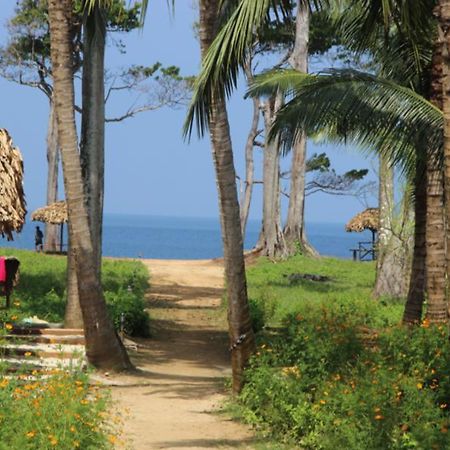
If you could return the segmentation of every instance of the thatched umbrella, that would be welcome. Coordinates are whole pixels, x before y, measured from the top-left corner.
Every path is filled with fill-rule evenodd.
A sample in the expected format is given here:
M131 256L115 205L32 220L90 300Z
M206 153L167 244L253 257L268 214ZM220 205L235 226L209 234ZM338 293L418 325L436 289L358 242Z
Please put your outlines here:
M0 233L4 238L5 234L8 240L13 240L12 232L20 232L25 222L26 209L26 205L23 188L23 162L21 154L18 148L14 146L11 138L7 130L0 128Z
M359 213L350 220L345 227L347 232L361 232L368 228L372 233L372 242L375 243L375 235L379 228L379 208L367 208L367 209Z
M47 206L40 208L36 210L32 213L31 217L33 221L38 221L53 224L57 224L61 226L60 239L60 250L62 253L63 245L63 229L64 223L68 223L68 218L67 205L65 201L58 201Z

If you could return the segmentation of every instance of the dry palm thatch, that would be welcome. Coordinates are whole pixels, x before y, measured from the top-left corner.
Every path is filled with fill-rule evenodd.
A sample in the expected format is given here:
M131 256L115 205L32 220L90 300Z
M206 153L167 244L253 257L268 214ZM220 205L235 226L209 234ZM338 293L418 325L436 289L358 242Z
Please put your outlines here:
M47 206L40 208L36 210L32 213L31 217L33 221L38 221L53 224L62 224L67 222L68 220L67 206L65 201L58 201Z
M367 229L373 232L377 231L379 227L379 208L368 208L361 212L354 217L347 223L346 228L346 232L361 232Z
M26 208L23 186L23 162L21 154L18 148L14 146L11 138L7 130L0 128L0 233L4 238L5 234L8 240L13 240L12 232L20 232L25 222Z

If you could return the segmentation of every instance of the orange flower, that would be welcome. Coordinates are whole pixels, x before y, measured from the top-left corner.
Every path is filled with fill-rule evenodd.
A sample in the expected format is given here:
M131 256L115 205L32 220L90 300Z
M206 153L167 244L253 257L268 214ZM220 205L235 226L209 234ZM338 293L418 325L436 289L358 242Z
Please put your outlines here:
M384 418L385 417L380 414L378 414L374 416L375 420L383 420Z
M428 319L424 319L422 322L421 327L424 328L429 328L430 326L430 321Z
M32 438L36 435L36 431L32 430L34 431L30 431L26 433L26 437L31 438Z
M25 358L26 357L30 357L32 354L32 353L28 351L24 353Z
M448 428L446 426L442 426L444 427L441 427L440 432L445 434L446 433L448 432Z
M13 328L12 324L8 323L7 324L6 322L5 327L7 330L11 330Z

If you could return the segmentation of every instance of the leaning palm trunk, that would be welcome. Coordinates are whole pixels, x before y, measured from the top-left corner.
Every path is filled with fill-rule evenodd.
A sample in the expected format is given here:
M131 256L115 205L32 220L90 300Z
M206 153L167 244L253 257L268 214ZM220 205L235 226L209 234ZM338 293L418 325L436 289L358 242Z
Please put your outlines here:
M97 277L101 280L102 229L104 186L104 142L105 126L104 62L106 27L102 11L99 6L95 6L90 13L85 14L83 25L84 35L83 47L84 57L82 81L82 113L81 132L80 155L85 196L87 203L90 228L95 258L94 266ZM67 291L68 295L65 318L65 327L79 328L82 315L79 303L75 265L70 259L75 257L73 250L69 248L68 257L68 284Z
M231 141L225 102L222 97L215 96L210 106L211 116L209 126L219 197L226 281L227 287L230 346L232 364L233 392L239 393L243 385L243 372L255 348L255 341L251 323L247 295L247 291L238 199ZM199 29L202 57L204 57L217 32L217 16L219 0L200 0L200 24Z
M97 368L121 370L131 367L129 359L108 315L100 281L94 269L95 259L84 196L80 160L77 149L77 141L74 112L74 88L73 83L71 38L72 0L50 0L48 4L51 41L51 50L54 84L55 106L58 124L58 138L62 157L66 195L68 206L70 243L75 259L80 303L83 316L87 359Z
M419 323L422 317L422 312L424 300L425 284L426 239L427 191L427 183L426 174L423 163L418 155L416 165L416 171L414 189L414 215L415 219L414 234L414 242L413 257L409 287L403 318L403 323L410 325Z
M48 165L47 188L47 205L54 203L58 200L58 180L59 158L59 153L57 135L57 125L56 116L54 112L54 106L52 98L50 101L50 110L47 137L47 161ZM44 247L45 251L54 252L58 251L59 246L58 231L58 225L46 223L45 230Z
M291 178L290 191L287 220L283 233L286 244L286 252L291 255L294 254L300 250L303 254L307 254L317 256L317 252L309 243L306 236L304 216L305 208L305 189L306 167L306 149L307 141L305 133L301 132L294 144L292 151ZM299 2L296 19L296 33L294 49L290 59L290 63L293 68L304 73L308 73L309 20L309 6Z

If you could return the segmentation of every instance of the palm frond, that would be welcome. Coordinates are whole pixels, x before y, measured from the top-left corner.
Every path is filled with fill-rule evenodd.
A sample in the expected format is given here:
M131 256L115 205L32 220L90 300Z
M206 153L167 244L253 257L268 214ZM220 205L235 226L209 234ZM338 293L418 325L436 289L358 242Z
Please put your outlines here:
M368 149L384 154L395 164L400 164L406 172L414 172L416 150L431 151L440 158L442 147L443 116L441 111L414 91L390 81L373 75L351 70L333 70L314 75L303 74L292 70L281 70L267 73L256 78L249 91L249 95L269 95L279 89L290 99L280 111L271 131L271 138L281 135L285 151L289 150L300 132L304 131L311 136L321 135L332 141L345 142L350 141Z
M188 112L183 129L184 136L190 137L195 123L200 138L207 131L209 122L211 101L214 97L227 98L236 87L240 69L245 62L248 51L256 38L257 33L266 22L275 20L280 21L290 14L292 4L291 0L240 0L239 3L233 2L234 9L229 19L219 32L209 49L203 61L201 71L194 84L192 100ZM318 8L327 0L300 0L303 2L307 1L311 8Z

